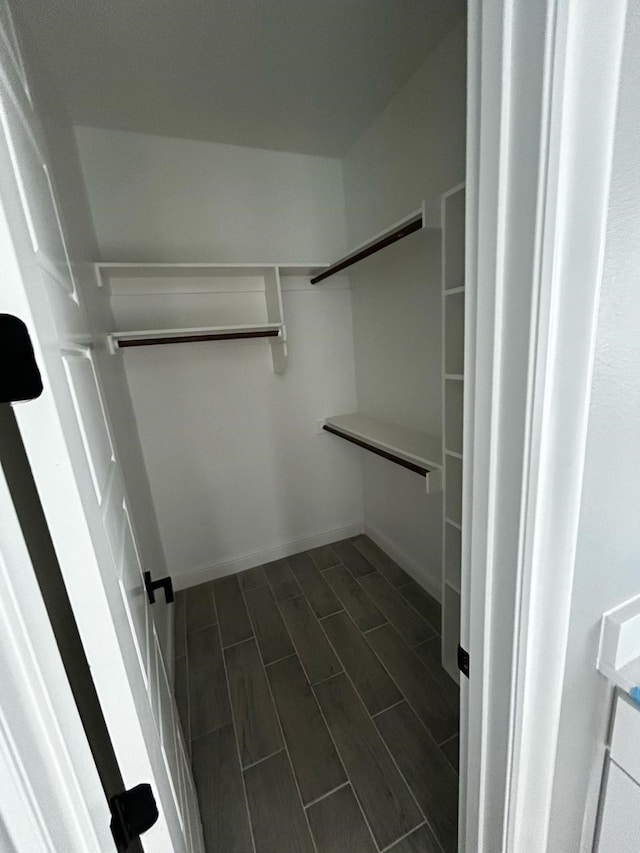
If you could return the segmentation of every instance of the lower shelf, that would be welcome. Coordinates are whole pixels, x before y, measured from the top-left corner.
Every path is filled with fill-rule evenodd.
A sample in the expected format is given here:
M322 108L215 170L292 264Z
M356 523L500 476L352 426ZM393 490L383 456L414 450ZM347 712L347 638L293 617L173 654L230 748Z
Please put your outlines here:
M326 419L323 429L335 435L413 472L425 477L428 493L441 490L441 463L439 459L440 440L423 433L405 428L358 413L349 415L335 416Z

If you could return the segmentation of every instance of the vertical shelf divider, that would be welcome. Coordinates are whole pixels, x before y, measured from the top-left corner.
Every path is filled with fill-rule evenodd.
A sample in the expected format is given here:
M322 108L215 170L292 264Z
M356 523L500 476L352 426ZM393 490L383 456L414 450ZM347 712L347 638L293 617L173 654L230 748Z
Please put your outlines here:
M464 449L461 444L460 433L463 420L463 396L461 392L464 382L464 284L465 192L464 184L459 184L441 196L442 260L442 293L441 297L442 337L442 457L443 461L442 524L442 666L459 685L460 677L457 662L457 652L460 639L460 552L461 518L448 518L448 507L459 504L452 494L447 501L447 492L455 488L456 498L462 491L461 472ZM445 451L454 451L454 456Z

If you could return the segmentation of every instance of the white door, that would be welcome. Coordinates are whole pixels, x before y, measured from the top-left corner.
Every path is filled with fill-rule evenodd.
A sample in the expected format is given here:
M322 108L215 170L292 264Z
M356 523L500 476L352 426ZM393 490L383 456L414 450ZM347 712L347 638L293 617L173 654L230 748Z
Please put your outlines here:
M28 325L45 390L41 398L16 408L16 415L121 772L127 788L146 781L152 785L160 813L159 821L142 839L146 851L202 851L203 843L196 796L175 706L146 597L140 563L130 523L122 476L111 440L92 353L92 342L57 206L41 127L32 102L6 0L0 0L0 205L0 252L2 271L0 311L18 316Z
M0 670L2 677L0 701L0 849L5 853L57 853L64 850L91 853L114 849L109 826L111 816L42 598L3 468L0 465ZM6 419L12 415L0 408L0 456L14 451L4 441Z

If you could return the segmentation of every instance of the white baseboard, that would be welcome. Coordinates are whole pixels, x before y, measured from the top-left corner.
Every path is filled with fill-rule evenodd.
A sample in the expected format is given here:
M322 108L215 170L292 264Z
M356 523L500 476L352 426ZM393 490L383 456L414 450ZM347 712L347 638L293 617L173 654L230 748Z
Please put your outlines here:
M282 544L283 545L198 568L172 573L173 585L177 591L232 574L307 550L358 535L363 532L363 522L359 521L346 526L314 534Z
M440 603L442 598L442 591L439 577L433 578L424 572L424 565L410 555L378 529L365 522L364 531L369 537L435 599Z

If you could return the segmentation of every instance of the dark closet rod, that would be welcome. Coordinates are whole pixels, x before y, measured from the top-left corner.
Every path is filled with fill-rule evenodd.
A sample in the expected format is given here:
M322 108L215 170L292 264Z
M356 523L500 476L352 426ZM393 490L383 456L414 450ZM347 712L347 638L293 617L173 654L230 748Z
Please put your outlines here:
M145 346L209 341L232 340L255 338L279 337L280 333L279 329L271 329L273 330L205 333L201 334L147 338L141 338L121 339L117 340L117 346L121 348Z
M421 210L416 216L359 250L338 261L310 279L311 284L316 284L396 242L423 228L423 214Z
M415 473L425 476L430 473L432 469L420 465L407 460L388 451L386 451L374 445L344 433L337 429L329 425L325 424L322 428L326 431L373 453L379 456L395 463Z

